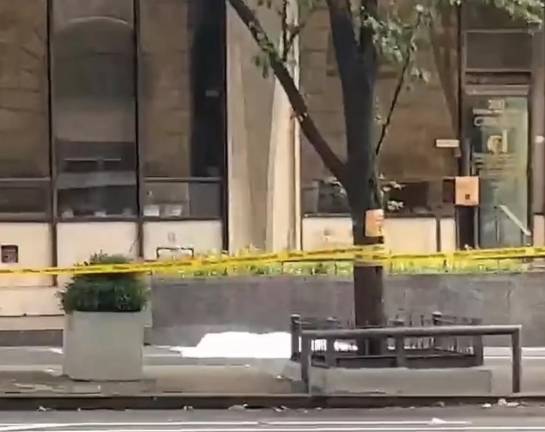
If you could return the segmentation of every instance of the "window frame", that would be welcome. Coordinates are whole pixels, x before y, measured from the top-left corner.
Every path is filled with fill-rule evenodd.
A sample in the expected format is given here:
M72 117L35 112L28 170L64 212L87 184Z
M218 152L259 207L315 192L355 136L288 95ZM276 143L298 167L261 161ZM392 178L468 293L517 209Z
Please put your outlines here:
M160 216L149 216L144 214L145 200L145 196L140 209L142 213L142 220L145 222L170 221L223 221L224 217L223 212L222 192L224 180L220 177L145 177L143 180L142 188L145 194L147 184L173 183L174 184L214 184L218 186L219 196L220 197L218 207L220 211L218 217L204 216L196 216L192 215L186 216L174 216L170 217Z
M6 216L0 212L0 223L17 222L25 223L50 222L52 217L52 202L51 198L52 190L52 183L50 177L39 177L35 178L0 178L0 194L4 188L11 188L15 189L35 186L36 187L41 186L48 194L45 200L46 206L43 216L24 216L24 213L20 212L13 213Z
M526 35L529 39L530 49L532 52L533 35L529 31L529 29L519 28L508 28L504 29L500 28L494 29L472 29L462 28L463 45L462 55L463 61L463 65L465 72L469 74L504 73L530 73L532 70L532 59L529 59L528 67L493 67L481 68L471 67L468 65L469 53L469 39L470 35L501 35L505 36L510 35Z
M51 189L52 201L52 222L55 226L58 222L67 223L90 222L116 222L121 221L134 222L139 220L140 207L139 202L139 169L138 118L137 112L138 96L137 89L138 71L136 67L138 60L137 41L136 36L138 23L136 6L137 0L128 0L133 7L132 20L132 53L133 61L132 68L134 84L133 114L135 121L134 126L135 130L133 150L136 164L133 170L135 179L134 190L134 203L135 213L129 216L113 215L101 217L93 216L83 216L63 217L59 210L59 195L58 180L61 172L59 166L59 150L55 132L56 128L55 89L55 23L54 19L55 13L55 0L47 0L48 21L47 36L48 52L49 116L50 131L49 135L50 155L50 167L52 175L52 185Z

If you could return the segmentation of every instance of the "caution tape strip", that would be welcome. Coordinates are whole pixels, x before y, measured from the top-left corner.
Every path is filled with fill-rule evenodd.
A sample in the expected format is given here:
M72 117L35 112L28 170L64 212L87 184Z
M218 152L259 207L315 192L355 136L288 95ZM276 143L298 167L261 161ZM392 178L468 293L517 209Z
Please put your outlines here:
M421 266L442 267L451 267L471 265L498 260L522 260L538 258L545 258L545 247L531 247L458 251L447 253L423 254L389 254L382 245L370 245L345 248L290 252L255 254L248 253L244 255L234 256L223 255L148 262L139 262L124 264L81 265L62 267L24 268L26 267L0 268L0 276L23 275L48 276L137 273L186 272L211 271L217 269L231 269L241 267L263 266L277 264L286 264L332 262L353 262L359 265L387 265L397 267L417 267Z

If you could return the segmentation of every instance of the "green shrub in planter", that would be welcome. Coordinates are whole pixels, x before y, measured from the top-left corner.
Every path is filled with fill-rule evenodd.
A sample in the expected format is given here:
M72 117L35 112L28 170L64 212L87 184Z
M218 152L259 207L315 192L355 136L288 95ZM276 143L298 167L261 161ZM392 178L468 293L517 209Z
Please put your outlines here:
M64 291L59 294L63 311L68 314L74 311L89 312L139 312L145 307L149 299L149 289L142 273L126 273L112 274L106 273L101 274L75 275ZM101 253L92 256L84 265L119 264L131 263L129 259L120 255L109 255Z

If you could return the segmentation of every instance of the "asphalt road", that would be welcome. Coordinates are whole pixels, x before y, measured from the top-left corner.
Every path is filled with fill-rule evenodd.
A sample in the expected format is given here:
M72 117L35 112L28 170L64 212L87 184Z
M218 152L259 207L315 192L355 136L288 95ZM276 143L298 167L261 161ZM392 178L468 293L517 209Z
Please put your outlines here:
M496 408L468 407L451 408L360 410L314 410L310 411L270 410L251 411L240 409L225 411L135 411L113 412L100 411L11 413L6 411L0 414L0 432L189 432L405 432L432 431L441 432L474 431L545 431L545 407Z

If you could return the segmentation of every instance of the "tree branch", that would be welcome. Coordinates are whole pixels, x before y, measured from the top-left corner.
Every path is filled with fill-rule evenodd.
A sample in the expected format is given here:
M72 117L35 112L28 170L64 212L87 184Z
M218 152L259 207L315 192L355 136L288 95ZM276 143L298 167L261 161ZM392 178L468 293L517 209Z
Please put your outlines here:
M394 111L398 103L405 80L406 74L409 68L411 62L410 47L409 52L404 61L393 96L391 101L386 119L381 129L381 133L376 146L375 155L379 155L382 146L387 134L387 132L392 120Z
M281 60L273 44L255 14L246 4L244 0L229 0L230 4L236 12L240 19L249 30L258 46L267 56L274 74L283 88L304 134L321 158L327 169L342 183L346 180L345 167L343 163L333 151L318 129L308 110L306 103L284 63Z
M422 16L420 13L411 29L411 33L407 43L406 53L400 74L388 112L386 119L381 129L381 132L375 150L375 156L379 155L381 149L385 139L393 117L393 114L398 102L405 82L406 76L412 61L413 47L412 47L416 33L422 23Z
M281 49L282 53L281 58L284 63L287 61L289 53L288 40L289 40L288 29L288 0L282 0L281 11L280 15L281 15L282 40L282 44Z

